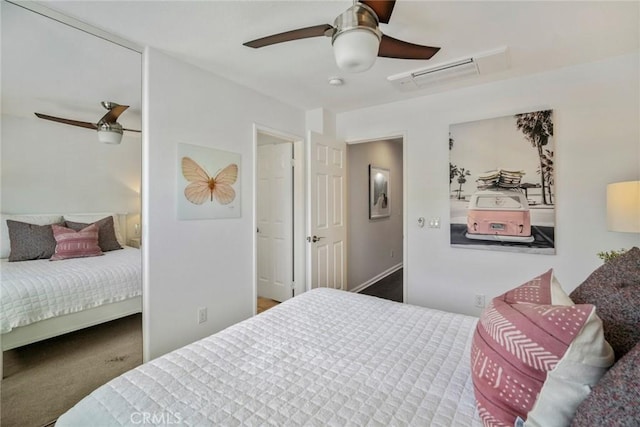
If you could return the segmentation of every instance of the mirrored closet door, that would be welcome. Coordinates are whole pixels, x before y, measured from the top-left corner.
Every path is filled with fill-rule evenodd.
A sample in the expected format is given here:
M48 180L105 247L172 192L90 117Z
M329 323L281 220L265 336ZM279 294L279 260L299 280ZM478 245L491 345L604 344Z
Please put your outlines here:
M3 0L1 4L2 68L1 201L2 265L2 400L0 425L49 425L61 414L99 385L142 362L140 213L141 207L141 54L23 7ZM66 235L86 239L88 249L80 254L66 249L62 243ZM51 249L59 259L51 261ZM22 304L29 299L30 312Z

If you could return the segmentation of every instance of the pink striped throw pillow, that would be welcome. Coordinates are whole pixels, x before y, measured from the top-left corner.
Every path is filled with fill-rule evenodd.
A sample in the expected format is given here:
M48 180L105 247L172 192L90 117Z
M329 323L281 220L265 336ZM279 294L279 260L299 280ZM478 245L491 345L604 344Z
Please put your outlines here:
M74 258L98 256L103 254L98 244L98 224L92 224L78 231L54 224L52 225L53 233L56 243L55 251L50 260L54 261Z
M549 271L493 299L480 318L473 338L471 356L471 367L478 412L486 426L513 426L522 421L531 426L569 426L578 405L587 397L592 387L613 363L613 351L604 338L601 320L597 316L593 304L574 305Z

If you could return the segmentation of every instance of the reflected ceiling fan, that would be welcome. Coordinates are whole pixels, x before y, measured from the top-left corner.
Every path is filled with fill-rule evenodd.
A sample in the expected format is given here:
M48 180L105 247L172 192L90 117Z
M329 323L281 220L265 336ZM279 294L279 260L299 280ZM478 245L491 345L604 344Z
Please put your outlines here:
M120 105L114 102L106 101L102 101L101 105L109 111L96 123L87 122L51 116L39 113L34 113L38 118L59 122L65 124L97 130L99 141L108 144L118 144L121 142L123 131L137 132L141 132L140 130L128 129L124 128L117 121L118 117L130 106Z
M404 59L429 59L438 52L441 48L414 44L393 38L382 33L379 28L379 23L388 23L394 8L395 0L363 0L354 1L354 5L338 16L334 21L334 25L324 24L303 28L272 35L244 43L248 47L259 48L279 43L301 39L322 36L331 37L336 61L339 68L351 72L360 72L365 71L373 65L377 56L382 57Z

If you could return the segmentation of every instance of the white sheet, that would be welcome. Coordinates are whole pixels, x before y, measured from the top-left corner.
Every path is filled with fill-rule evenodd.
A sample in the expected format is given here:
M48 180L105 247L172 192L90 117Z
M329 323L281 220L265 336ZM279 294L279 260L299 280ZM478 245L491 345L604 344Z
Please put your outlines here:
M259 315L145 364L117 378L93 392L58 420L56 427L76 426L161 425L221 426L252 425L295 426L300 425L323 426L367 425L372 426L482 426L475 408L469 364L470 342L477 318L411 306L357 294L327 289L319 289L305 293Z
M0 265L1 270L0 319L0 333L6 333L17 327L65 314L73 313L105 304L121 301L141 295L141 258L139 249L126 247L121 250L106 252L104 256L72 259L58 261L40 260L17 262L2 261Z

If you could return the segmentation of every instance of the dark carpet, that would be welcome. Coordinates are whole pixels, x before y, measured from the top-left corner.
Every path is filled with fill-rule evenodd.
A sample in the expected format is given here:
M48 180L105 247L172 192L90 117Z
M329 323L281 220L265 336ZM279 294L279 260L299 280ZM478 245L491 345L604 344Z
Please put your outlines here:
M398 302L403 302L403 269L400 269L395 272L373 284L358 293L374 296Z

